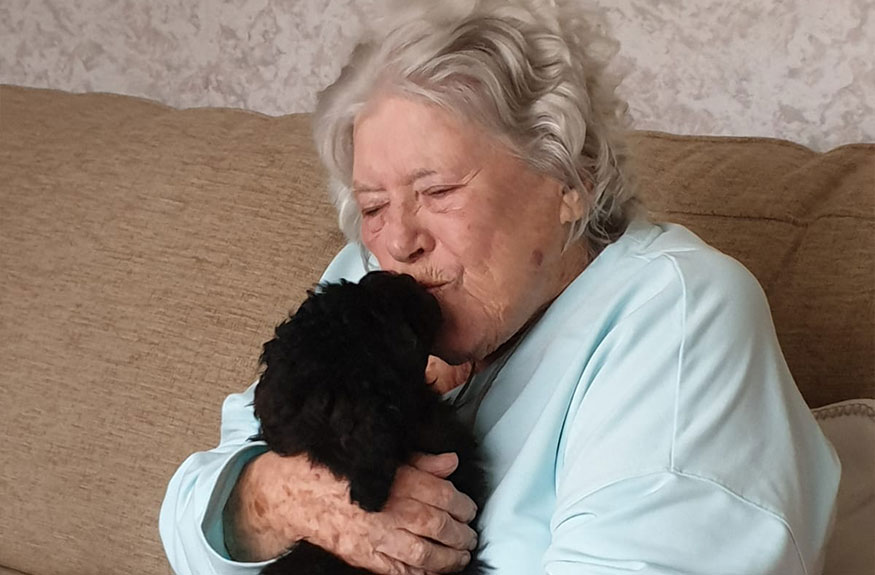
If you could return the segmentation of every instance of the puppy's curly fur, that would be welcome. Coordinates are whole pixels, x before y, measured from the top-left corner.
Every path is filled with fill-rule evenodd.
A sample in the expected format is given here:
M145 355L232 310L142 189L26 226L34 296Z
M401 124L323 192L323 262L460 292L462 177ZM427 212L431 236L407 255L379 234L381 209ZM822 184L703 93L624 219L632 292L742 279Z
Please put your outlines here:
M307 454L311 461L325 466L337 477L349 480L351 500L367 511L379 511L386 503L397 468L417 452L435 453L456 452L461 463L449 479L481 507L486 494L485 476L471 431L457 420L452 407L443 401L425 382L425 367L441 321L440 305L411 276L372 271L358 283L322 284L312 291L296 313L276 328L276 337L265 344L261 360L266 367L255 392L254 408L261 425L260 435L270 449L282 455ZM262 575L364 575L368 572L353 567L320 548L302 541L276 562L263 570ZM462 574L481 575L486 569L475 553Z

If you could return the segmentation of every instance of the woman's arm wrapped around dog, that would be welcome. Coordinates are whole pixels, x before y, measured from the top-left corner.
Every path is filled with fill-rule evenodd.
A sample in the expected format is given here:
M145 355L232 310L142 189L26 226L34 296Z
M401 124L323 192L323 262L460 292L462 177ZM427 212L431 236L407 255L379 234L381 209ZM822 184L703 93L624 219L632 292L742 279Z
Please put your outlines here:
M329 549L331 533L338 534L335 541L349 550L328 549L352 562L364 562L349 555L359 540L359 546L374 545L374 536L380 536L379 563L365 563L377 573L418 573L411 565L435 566L433 572L451 571L468 556L462 550L472 546L475 535L464 523L474 517L474 503L454 490L450 482L442 479L452 473L457 461L455 455L422 456L399 470L388 505L381 513L367 514L349 502L346 484L336 480L328 473L315 472L305 457L282 458L265 452L265 445L248 441L259 429L252 408L254 384L246 392L228 395L222 407L221 443L212 450L194 453L177 470L169 484L161 510L159 526L168 559L177 575L257 575L268 562L256 559L274 559L295 542L306 538ZM285 493L284 486L301 485L304 479L309 479L312 493L335 493L335 498L320 502L322 507L295 508L296 499ZM325 520L316 536L307 535L307 521L300 527L282 518ZM369 538L355 539L344 522L343 509L355 517L357 533L365 532ZM281 507L268 507L260 518L254 513L271 495L270 486L280 489L273 493ZM411 534L424 531L425 537L450 544L444 547ZM266 489L245 489L240 483ZM327 517L335 510L342 512L331 519ZM323 487L312 491L319 481ZM236 514L241 509L250 514ZM296 497L306 494L298 490Z
M353 565L388 575L403 575L426 572L456 572L471 558L467 551L476 547L476 534L466 523L474 517L476 508L473 502L444 479L455 470L459 460L454 454L422 455L400 468L385 508L378 513L367 513L350 501L348 482L334 478L324 467L311 464L305 456L285 457L269 452L253 460L244 470L225 508L225 540L232 557L246 561L260 561L276 557L296 541L305 540L331 551Z
M366 513L349 501L348 486L320 468L314 468L305 457L281 457L265 451L265 445L248 441L259 429L251 407L255 385L243 393L232 394L223 402L221 444L212 450L192 454L177 470L169 484L160 515L160 533L167 555L176 575L257 575L261 569L295 542L304 539L321 546L352 563L364 565L378 573L406 575L425 572L419 565L432 572L454 572L468 558L466 549L474 547L476 535L465 523L476 515L473 501L455 490L450 482L441 478L451 474L458 462L456 455L420 456L399 469L388 503L381 513Z

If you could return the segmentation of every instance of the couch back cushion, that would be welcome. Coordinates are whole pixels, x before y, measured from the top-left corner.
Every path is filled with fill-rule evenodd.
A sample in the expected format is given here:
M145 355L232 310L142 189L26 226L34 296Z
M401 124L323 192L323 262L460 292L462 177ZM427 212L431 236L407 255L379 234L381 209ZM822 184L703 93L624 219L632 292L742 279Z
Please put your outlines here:
M81 573L169 574L157 534L157 515L168 478L188 454L217 444L220 403L226 394L243 389L256 377L259 348L286 313L294 308L343 242L324 192L324 179L313 150L307 116L268 117L239 111L210 109L179 111L139 99L99 94L80 95L2 86L0 92L0 427L0 564L34 575ZM674 137L660 134L635 134L632 140L643 194L654 215L681 222L749 267L768 291L781 343L804 395L812 406L856 396L875 396L873 313L875 266L873 259L873 146L848 146L824 155L779 141Z
M79 95L4 87L0 93L0 252L0 433L0 563L33 575L170 573L157 532L158 511L168 479L189 452L211 448L218 442L219 409L224 395L245 388L256 376L261 344L312 284L342 244L332 207L323 200L324 182L312 149L307 116L272 118L238 111L209 109L176 111L151 102L109 95Z
M756 276L767 294L781 347L800 390L812 408L853 397L875 397L875 144L853 144L821 154L787 141L758 138L691 137L653 133L635 133L631 140L642 196L653 218L683 223L715 247L739 260Z

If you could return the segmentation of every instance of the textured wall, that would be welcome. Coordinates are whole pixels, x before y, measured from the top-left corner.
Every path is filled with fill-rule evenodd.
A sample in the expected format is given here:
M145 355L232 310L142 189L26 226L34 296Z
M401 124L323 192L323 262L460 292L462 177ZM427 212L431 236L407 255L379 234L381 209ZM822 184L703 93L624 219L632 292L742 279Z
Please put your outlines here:
M773 136L793 140L821 150L852 141L875 141L875 2L868 0L746 0L742 3L716 0L594 0L604 8L623 49L616 64L627 74L620 91L629 100L636 127L682 133ZM372 12L375 0L26 0L4 0L0 5L0 82L78 91L106 91L149 97L178 107L203 106L242 107L270 114L311 110L316 92L336 75L364 18Z

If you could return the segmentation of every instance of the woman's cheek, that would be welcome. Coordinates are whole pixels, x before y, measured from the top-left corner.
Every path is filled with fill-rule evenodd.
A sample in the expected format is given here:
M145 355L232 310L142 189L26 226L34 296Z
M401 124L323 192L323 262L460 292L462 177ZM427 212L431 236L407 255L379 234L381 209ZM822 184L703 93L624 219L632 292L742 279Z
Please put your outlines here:
M382 225L378 222L367 219L363 219L361 226L361 238L364 245L370 252L379 258L381 252L379 242L379 233L382 227Z
M384 218L380 215L375 215L373 216L365 217L364 215L362 218L363 223L362 225L362 229L372 236L378 232L382 229L384 222Z

